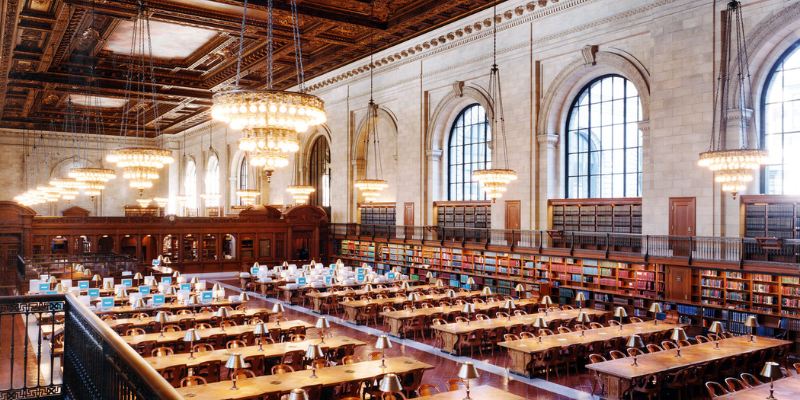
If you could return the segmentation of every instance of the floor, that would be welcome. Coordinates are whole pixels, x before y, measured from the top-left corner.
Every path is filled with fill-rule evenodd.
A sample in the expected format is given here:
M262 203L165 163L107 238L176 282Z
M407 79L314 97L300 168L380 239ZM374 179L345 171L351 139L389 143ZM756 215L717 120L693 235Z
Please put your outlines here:
M475 362L481 372L481 377L471 384L476 385L490 385L513 393L527 399L591 399L591 376L586 372L566 374L562 372L560 377L550 376L550 382L540 378L529 379L509 374L506 368L506 354L498 350L491 354L485 352L483 357L476 356ZM415 341L392 338L393 348L387 351L387 356L408 356L432 365L436 368L426 372L422 382L433 384L444 390L448 379L455 377L461 362L471 360L466 357L457 357L446 354L433 347L430 339ZM358 326L333 318L329 318L332 327L327 336L344 335L358 339L369 344L356 350L356 356L366 360L368 353L376 350L372 345L381 332L373 327ZM298 306L287 306L285 318L298 319L314 324L319 314ZM272 307L276 299L267 299L251 292L251 306ZM218 280L232 294L239 294L238 280Z

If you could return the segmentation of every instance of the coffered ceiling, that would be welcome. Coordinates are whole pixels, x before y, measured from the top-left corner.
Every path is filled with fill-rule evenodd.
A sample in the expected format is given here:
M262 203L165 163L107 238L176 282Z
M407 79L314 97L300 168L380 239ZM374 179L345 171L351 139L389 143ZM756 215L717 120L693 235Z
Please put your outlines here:
M243 0L145 0L151 20L150 28L155 80L155 102L150 84L129 84L126 78L129 65L142 50L136 49L131 60L131 41L138 0L0 0L0 127L10 128L63 130L65 120L72 121L67 115L95 115L89 121L102 121L102 130L85 127L85 131L119 134L122 121L135 119L137 113L142 116L147 135L178 132L208 120L212 93L231 84L235 76ZM368 55L371 49L386 48L491 6L495 0L297 0L306 80ZM266 81L266 0L249 0L241 84L246 87L262 87ZM297 84L289 0L274 0L275 60L273 64L276 88L286 88Z

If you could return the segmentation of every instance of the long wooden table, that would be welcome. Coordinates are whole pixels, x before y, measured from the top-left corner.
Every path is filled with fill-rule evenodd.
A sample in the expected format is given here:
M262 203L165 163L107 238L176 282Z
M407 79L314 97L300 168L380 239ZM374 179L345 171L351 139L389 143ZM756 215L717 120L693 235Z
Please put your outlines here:
M116 314L137 313L141 312L152 313L162 310L167 311L175 311L183 309L199 309L205 307L217 308L223 306L235 307L243 303L241 301L215 300L209 303L190 304L192 305L169 303L158 306L150 306L142 308L135 308L128 305L126 306L116 306L105 309L95 309L94 312L99 315L110 314Z
M205 322L210 320L216 318L215 313L209 312L180 315L173 315L167 316L167 324L175 324L179 323L183 320L188 319L198 322ZM114 320L104 321L113 329L118 326L130 324L132 328L146 326L155 321L155 317L148 317L146 318L123 318ZM235 319L239 317L252 317L256 315L262 315L267 316L275 314L270 308L249 308L243 311L241 310L235 310L229 311L229 317L226 319ZM265 323L269 321L262 319Z
M681 357L676 357L676 350L667 350L638 356L637 366L633 366L630 357L587 365L586 368L595 371L604 382L607 392L606 397L610 399L620 399L629 389L635 380L682 369L699 364L776 347L789 346L792 342L766 337L757 337L754 342L749 342L749 336L740 336L719 340L719 349L715 349L715 342L709 342L683 347L681 351Z
M311 293L307 294L307 297L312 298L312 304L314 312L320 312L323 303L332 297L358 296L374 294L401 293L406 293L422 291L434 289L436 285L421 285L417 286L413 286L408 290L395 286L383 288L384 289L374 288L369 291L363 289L355 290L325 291L327 292Z
M134 345L148 341L154 341L159 344L181 342L186 331L178 331L176 332L164 332L162 337L160 333L148 333L143 335L123 336L122 338L127 344ZM229 337L234 337L247 332L253 332L256 325L238 325L223 329L218 327L214 328L197 330L202 340L212 335L223 334ZM287 331L294 328L303 327L307 329L314 326L306 322L298 320L291 321L282 321L278 327L277 323L271 323L265 324L267 329L275 329L279 328L283 331Z
M357 316L362 313L363 309L370 305L379 307L388 306L394 306L409 302L408 297L390 297L392 298L379 299L344 301L339 303L342 307L344 311L344 319L350 322L357 323ZM441 294L425 295L420 295L418 300L412 303L419 304L426 302L435 302L450 299L446 293ZM481 297L481 291L469 291L467 292L456 292L456 297L451 299L457 299L467 300L474 297Z
M432 328L440 332L443 345L442 351L457 355L460 355L457 350L457 344L461 335L468 334L477 330L491 330L499 328L508 328L521 325L531 326L538 317L543 317L548 324L552 321L557 320L570 320L576 318L581 310L575 309L573 310L561 310L544 313L538 313L516 316L510 318L492 318L485 320L480 320L470 321L469 323L461 322L432 326ZM608 312L592 309L582 309L590 316L600 316Z
M463 306L454 305L454 306L445 307L437 306L429 308L418 308L414 310L401 310L382 312L380 314L389 326L389 333L394 336L402 337L402 328L404 321L413 318L422 316L427 317L438 314L445 315L462 312ZM493 308L498 308L504 306L504 301L494 301L483 303L475 303L475 307L476 313L484 312ZM515 305L519 308L524 308L537 305L538 301L534 299L523 299L515 301Z
M800 375L795 375L774 381L774 397L777 399L787 400L800 398ZM721 399L734 398L738 400L762 400L768 398L770 385L767 381L766 383L750 388L737 391L725 396L716 398Z
M297 304L297 300L302 292L312 289L315 289L320 292L324 292L332 290L337 290L345 288L349 288L362 287L371 284L374 286L378 285L393 286L402 284L403 280L393 280L395 281L380 283L367 283L369 282L348 284L336 283L325 286L320 286L316 287L308 285L294 287L290 287L287 285L278 286L277 289L282 292L283 300L291 304ZM420 282L418 281L406 281L413 285Z
M366 343L355 339L344 336L335 336L337 337L326 338L324 343L320 343L320 339L312 339L300 342L281 342L273 344L263 344L263 350L259 350L258 345L243 347L235 349L235 353L240 353L245 358L257 355L261 355L267 358L279 358L291 351L295 351L299 350L306 351L311 344L320 344L324 351L337 349L350 345L357 347L366 345ZM208 361L220 361L224 363L227 361L232 351L225 349L220 349L212 351L195 353L194 358L190 358L188 353L183 353L172 355L168 357L146 357L145 359L155 370L161 370L172 367L184 365L188 367L193 367Z
M366 361L353 364L321 368L316 371L317 378L311 378L312 371L308 370L292 372L279 375L269 375L237 380L238 390L231 390L232 381L224 381L176 389L186 399L210 400L227 399L246 399L273 395L284 394L296 388L304 388L319 385L326 387L332 387L347 383L376 379L388 373L394 373L400 375L411 373L422 373L426 370L433 369L433 366L408 357L394 357L386 359L386 369L380 368L381 361Z
M478 400L524 400L524 398L494 387L485 385L481 385L479 386L471 387L470 394L470 398ZM467 391L463 388L457 389L459 390L439 393L429 396L416 397L415 400L464 400Z
M655 324L651 321L627 324L616 326L585 330L583 335L579 332L572 332L541 337L541 344L538 338L525 339L501 342L497 345L507 348L511 361L510 371L531 378L531 364L536 354L552 348L559 348L585 344L621 337L628 337L632 335L645 335L672 330L673 328L682 326L682 324L664 323Z

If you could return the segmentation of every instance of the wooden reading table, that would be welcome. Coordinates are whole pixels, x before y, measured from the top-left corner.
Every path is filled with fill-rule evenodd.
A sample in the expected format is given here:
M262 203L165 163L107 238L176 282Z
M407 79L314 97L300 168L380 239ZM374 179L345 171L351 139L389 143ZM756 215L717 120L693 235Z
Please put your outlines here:
M524 400L524 398L494 387L485 385L481 385L479 386L471 387L470 394L470 398L477 400ZM415 400L464 400L467 391L463 388L459 388L458 390L439 393L429 396L416 397Z
M168 343L182 342L186 331L179 331L175 332L164 332L162 337L160 333L149 333L142 335L122 336L123 341L131 345L135 345L143 342L154 341L160 345ZM239 325L225 328L224 330L218 327L214 328L197 330L202 340L214 335L222 334L231 337L235 337L245 333L254 331L256 325ZM266 329L275 329L280 328L282 332L301 327L307 329L315 326L299 320L294 320L281 322L279 327L276 323L265 324Z
M774 397L777 399L783 399L787 400L800 398L800 375L794 375L789 377L785 377L774 381ZM761 400L766 399L769 395L769 391L770 385L768 381L763 384L750 388L737 391L725 396L718 397L718 399L722 399L753 400Z

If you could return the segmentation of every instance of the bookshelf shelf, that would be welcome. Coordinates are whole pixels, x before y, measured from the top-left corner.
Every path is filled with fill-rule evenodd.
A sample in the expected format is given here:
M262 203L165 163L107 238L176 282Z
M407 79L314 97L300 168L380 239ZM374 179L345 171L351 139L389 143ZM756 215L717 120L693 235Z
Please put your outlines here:
M598 232L619 233L641 233L641 198L610 198L608 199L556 199L547 201L551 218L551 226L553 230L564 231Z
M396 203L365 203L363 204L359 204L360 223L364 225L387 225L392 226L396 225Z

